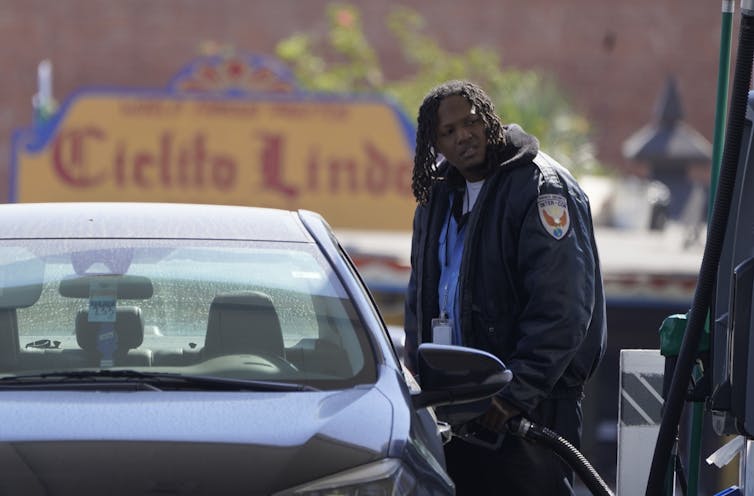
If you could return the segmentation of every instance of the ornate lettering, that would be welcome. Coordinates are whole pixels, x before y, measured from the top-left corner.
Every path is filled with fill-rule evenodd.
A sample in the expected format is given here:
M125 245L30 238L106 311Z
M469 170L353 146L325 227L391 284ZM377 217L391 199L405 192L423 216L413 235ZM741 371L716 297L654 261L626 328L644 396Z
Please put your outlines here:
M110 171L98 162L99 170L94 167L90 148L94 141L106 144L106 134L98 128L89 127L63 131L54 142L52 155L53 169L64 182L75 187L90 188L103 184L107 179L111 180L119 187L133 186L142 189L169 188L173 186L198 188L209 187L226 192L233 188L237 179L238 169L236 161L226 154L208 152L205 134L198 132L190 139L180 144L168 130L161 133L154 147L131 148L123 141L115 142Z
M190 135L179 137L169 129L156 134L151 142L136 147L122 139L113 140L100 128L90 126L63 130L53 143L52 157L53 169L64 183L77 188L95 188L111 181L116 187L158 191L172 188L229 192L244 185L238 185L240 173L237 158L213 148L207 134L199 130ZM412 164L406 160L394 161L372 141L366 140L361 143L360 151L355 155L327 153L317 144L313 144L305 151L303 164L288 164L285 160L289 145L285 134L267 132L254 135L261 143L256 160L258 179L261 193L281 196L291 205L303 195L318 195L327 194L384 196L394 194L409 197Z
M86 158L86 147L89 140L103 141L106 135L101 129L91 126L80 129L73 129L62 132L55 140L52 153L53 169L58 176L68 185L79 188L91 187L101 183L105 178L105 171L97 171L90 168Z
M263 146L261 156L261 186L263 191L272 190L280 193L287 198L291 199L297 197L299 193L298 188L285 183L283 179L282 151L283 141L282 136L275 134L264 134L260 137L263 141Z

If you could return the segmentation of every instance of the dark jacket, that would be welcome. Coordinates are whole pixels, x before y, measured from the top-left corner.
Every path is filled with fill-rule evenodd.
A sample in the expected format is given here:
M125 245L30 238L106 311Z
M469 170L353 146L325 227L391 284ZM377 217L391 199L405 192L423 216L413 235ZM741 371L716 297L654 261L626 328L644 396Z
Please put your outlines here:
M596 368L604 352L606 337L604 294L588 199L568 171L539 150L538 141L513 124L505 128L506 144L502 160L488 176L468 220L459 283L462 344L494 353L514 372L513 380L499 393L502 398L525 412L531 412L545 396L581 394L584 383ZM417 344L431 341L431 319L438 316L438 240L451 192L455 190L462 194L464 182L456 170L445 163L442 177L434 185L427 204L418 206L414 217L411 260L412 265L405 310L406 350L409 366L413 366Z

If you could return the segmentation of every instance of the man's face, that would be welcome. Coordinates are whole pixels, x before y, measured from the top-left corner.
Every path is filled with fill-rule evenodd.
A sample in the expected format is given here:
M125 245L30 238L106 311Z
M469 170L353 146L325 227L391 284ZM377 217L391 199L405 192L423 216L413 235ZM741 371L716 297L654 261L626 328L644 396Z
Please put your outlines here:
M485 159L487 141L484 123L481 117L477 114L477 110L462 95L453 95L445 98L440 102L438 110L438 120L436 150L440 153L469 181L478 181L485 178L487 169Z

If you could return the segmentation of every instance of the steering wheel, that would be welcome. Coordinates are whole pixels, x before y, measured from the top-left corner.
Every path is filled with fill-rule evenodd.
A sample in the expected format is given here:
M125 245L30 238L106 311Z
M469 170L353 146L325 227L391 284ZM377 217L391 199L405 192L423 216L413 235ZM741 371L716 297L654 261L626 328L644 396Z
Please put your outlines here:
M284 358L280 356L273 353L267 352L254 352L251 356L257 356L266 360L271 363L283 372L298 372L299 370L295 365Z

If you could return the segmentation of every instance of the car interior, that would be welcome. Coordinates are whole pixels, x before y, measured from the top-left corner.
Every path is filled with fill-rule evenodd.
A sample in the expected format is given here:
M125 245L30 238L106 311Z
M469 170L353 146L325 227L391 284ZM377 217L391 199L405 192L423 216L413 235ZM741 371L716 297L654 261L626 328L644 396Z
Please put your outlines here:
M178 346L173 345L177 340L163 337L158 325L146 325L149 320L144 308L156 292L152 281L144 276L101 274L72 275L61 279L57 288L58 298L75 301L77 311L71 317L71 339L40 338L27 341L19 333L17 311L35 305L43 292L42 283L4 288L0 297L0 372L22 372L117 367L142 369L146 367L177 371L211 362L219 364L222 357L256 357L255 363L275 368L289 375L299 373L311 378L352 378L362 373L365 365L350 357L344 346L363 346L363 343L344 343L340 328L344 325L352 326L355 315L337 317L327 308L335 304L330 297L312 296L311 300L317 316L318 336L302 338L286 346L279 313L291 312L283 303L276 303L271 295L259 290L238 290L219 292L212 298L206 317L206 332L203 345L187 338ZM94 291L95 287L110 289L112 298L107 309L101 294ZM236 370L237 364L228 366Z

